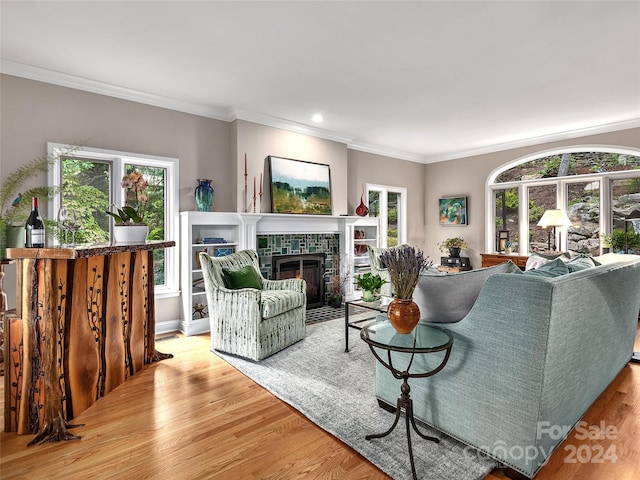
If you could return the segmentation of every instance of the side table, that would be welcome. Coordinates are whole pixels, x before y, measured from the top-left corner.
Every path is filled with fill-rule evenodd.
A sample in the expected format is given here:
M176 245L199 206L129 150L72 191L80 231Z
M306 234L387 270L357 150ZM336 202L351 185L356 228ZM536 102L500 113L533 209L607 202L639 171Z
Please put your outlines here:
M390 323L381 315L376 320L362 326L360 336L369 346L374 356L385 368L389 369L395 378L403 381L400 389L401 393L397 401L396 415L392 425L388 430L382 433L365 435L367 440L388 436L398 424L403 408L405 412L405 421L409 455L413 478L417 480L411 440L411 426L420 437L426 440L439 443L439 439L422 433L417 427L413 412L413 405L410 393L409 378L424 378L434 375L443 369L448 361L453 344L453 336L446 330L433 325L419 323L410 334L398 334ZM436 367L428 371L410 372L416 354L430 354L444 351L443 359Z
M377 312L376 315L379 313L386 313L389 305L392 301L391 297L382 296L374 302L366 302L360 299L348 301L345 302L345 352L349 353L349 328L360 330L362 329L358 324L369 321L373 318L373 316L351 322L349 319L349 310L350 306L355 306Z

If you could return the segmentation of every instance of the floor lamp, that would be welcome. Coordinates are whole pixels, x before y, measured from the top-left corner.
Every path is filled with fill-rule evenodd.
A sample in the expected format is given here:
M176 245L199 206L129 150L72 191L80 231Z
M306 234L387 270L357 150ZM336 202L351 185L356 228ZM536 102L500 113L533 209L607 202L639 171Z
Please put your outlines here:
M625 223L625 254L629 254L628 237L628 231L629 223L636 221L640 221L640 210L634 210L628 215L624 217ZM631 361L636 363L640 363L640 352L634 352L632 356ZM634 231L636 230L634 226Z
M553 246L551 243L551 230L548 231L548 251L556 251L555 236L556 230L555 232L556 227L567 227L572 225L570 220L565 212L559 209L550 209L545 211L537 225L545 229L551 227L553 228Z

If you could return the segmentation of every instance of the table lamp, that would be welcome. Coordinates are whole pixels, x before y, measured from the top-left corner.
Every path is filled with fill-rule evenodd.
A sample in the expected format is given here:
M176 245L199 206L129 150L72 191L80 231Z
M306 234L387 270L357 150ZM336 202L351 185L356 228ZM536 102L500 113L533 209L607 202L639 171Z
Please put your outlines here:
M554 245L551 244L551 230L548 231L548 251L556 251L555 238L555 227L564 227L572 225L570 220L564 211L559 209L550 209L545 211L537 225L545 229L549 227L553 227L553 233Z

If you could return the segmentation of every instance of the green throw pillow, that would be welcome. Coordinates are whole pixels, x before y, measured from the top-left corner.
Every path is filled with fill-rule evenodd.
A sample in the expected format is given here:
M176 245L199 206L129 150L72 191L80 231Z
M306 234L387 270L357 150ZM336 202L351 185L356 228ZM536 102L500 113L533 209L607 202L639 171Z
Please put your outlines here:
M248 265L240 269L234 270L223 268L223 278L226 288L231 289L237 289L248 288L261 289L262 287L261 277L260 276L252 265Z

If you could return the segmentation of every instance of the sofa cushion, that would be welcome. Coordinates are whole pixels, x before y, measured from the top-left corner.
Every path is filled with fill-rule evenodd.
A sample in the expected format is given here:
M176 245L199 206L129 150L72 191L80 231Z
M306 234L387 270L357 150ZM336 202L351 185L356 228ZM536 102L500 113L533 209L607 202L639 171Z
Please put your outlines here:
M566 263L560 258L555 259L535 269L528 270L524 272L525 275L540 276L550 278L556 277L570 273L570 271Z
M252 265L246 265L246 266L236 270L223 268L223 278L226 288L231 289L252 288L257 289L261 289L262 287L261 277Z
M460 321L470 310L487 278L495 273L507 273L518 269L513 262L510 261L490 267L462 272L443 275L436 275L422 274L414 292L413 299L420 309L421 321L425 321L437 323L451 323Z
M570 253L566 252L549 254L534 252L529 257L527 260L525 270L535 269L552 261L558 258L569 261L571 257Z
M580 254L566 263L570 273L587 269L595 267L600 265L600 263L592 257L588 255L584 254Z
M302 306L305 304L306 294L302 292L290 290L263 290L261 294L261 302L260 306L263 319L271 318L277 315Z

